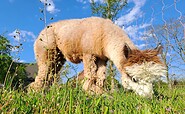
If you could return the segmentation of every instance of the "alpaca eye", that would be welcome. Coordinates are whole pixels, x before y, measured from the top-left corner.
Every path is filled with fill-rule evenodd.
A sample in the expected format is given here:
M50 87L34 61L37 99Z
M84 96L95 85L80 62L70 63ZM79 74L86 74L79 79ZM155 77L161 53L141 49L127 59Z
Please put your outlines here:
M132 78L133 83L134 82L138 82L139 81L135 78Z

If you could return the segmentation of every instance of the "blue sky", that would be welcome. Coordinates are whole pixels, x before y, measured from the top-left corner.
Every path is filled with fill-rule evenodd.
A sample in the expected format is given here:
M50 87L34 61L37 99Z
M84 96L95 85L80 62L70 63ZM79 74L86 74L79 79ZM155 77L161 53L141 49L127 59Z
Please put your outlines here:
M43 7L43 0L39 1L40 0L1 0L0 7L0 33L7 37L13 45L17 45L19 43L23 43L23 48L18 54L16 48L12 54L15 59L19 57L21 62L35 62L35 59L33 49L33 45L34 41L39 33L44 27L44 23L39 19L44 17L40 11ZM123 29L127 32L132 40L139 48L143 48L145 45L141 40L144 33L143 31L151 24L155 25L164 23L162 19L162 9L164 14L163 19L167 20L172 17L175 18L179 18L181 14L177 11L180 11L184 16L185 12L184 8L185 4L185 0L176 0L176 4L175 3L174 0L145 0L128 0L128 4L120 14L118 20L114 22L120 26L124 25ZM89 0L47 0L51 3L51 7L47 7L47 23L49 23L60 20L69 19L80 18L84 18L92 16L90 7ZM20 37L17 39L13 37L17 31L21 32L20 33ZM103 2L103 0L93 0L96 2ZM48 20L53 16L54 20ZM177 8L175 10L175 4Z

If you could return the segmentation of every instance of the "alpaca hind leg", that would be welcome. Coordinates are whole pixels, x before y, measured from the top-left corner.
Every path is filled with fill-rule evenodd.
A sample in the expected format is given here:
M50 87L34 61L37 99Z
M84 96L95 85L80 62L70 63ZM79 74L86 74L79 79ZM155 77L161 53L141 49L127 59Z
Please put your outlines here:
M42 49L41 51L40 49L41 53L37 54L39 53L36 53L37 61L38 69L38 73L35 79L35 81L30 84L29 88L32 89L37 90L35 91L39 90L44 87L46 78L49 71L50 62L48 62L47 52L46 49Z
M97 62L97 71L96 76L92 79L94 79L94 82L97 82L92 85L96 88L95 86L99 86L98 87L103 89L105 77L107 76L105 76L106 68L106 61L101 60L97 60L96 64ZM76 79L79 81L84 80L85 76L84 75L84 70L80 72ZM90 83L92 83L91 81Z
M37 90L38 90L44 87L45 89L45 87L49 87L54 81L55 83L55 80L59 77L58 73L60 70L65 61L65 59L63 57L62 53L56 48L57 49L47 50L46 50L42 53L37 54L38 73L38 74L35 79L35 82L34 82L30 84L30 88Z
M59 72L61 69L61 68L65 62L64 56L63 55L61 51L57 48L51 51L52 53L50 55L50 65L49 69L50 73L49 71L47 82L48 80L48 85L50 85L50 87L53 83L57 83L59 80L60 76Z

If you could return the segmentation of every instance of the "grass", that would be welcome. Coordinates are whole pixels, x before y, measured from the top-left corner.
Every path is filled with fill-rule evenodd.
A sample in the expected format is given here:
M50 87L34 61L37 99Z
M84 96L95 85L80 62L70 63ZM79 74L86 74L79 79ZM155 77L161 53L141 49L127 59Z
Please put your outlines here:
M155 87L158 93L153 99L143 98L137 95L132 92L126 92L121 89L119 91L112 93L107 93L103 95L89 95L82 91L81 87L73 88L71 86L63 85L56 85L51 87L49 91L45 92L31 92L27 93L21 90L11 90L1 89L0 100L0 113L7 114L5 113L26 114L35 113L48 114L52 113L53 114L110 114L129 114L127 113L136 114L163 114L167 113L168 114L172 113L183 114L185 111L185 87L176 87L170 90L165 86Z

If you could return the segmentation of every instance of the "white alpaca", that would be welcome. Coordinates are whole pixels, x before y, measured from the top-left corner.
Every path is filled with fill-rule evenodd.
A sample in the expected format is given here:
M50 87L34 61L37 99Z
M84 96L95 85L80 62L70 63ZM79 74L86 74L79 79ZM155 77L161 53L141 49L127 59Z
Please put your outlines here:
M66 20L57 22L52 24L43 30L40 34L35 42L34 48L38 66L39 70L38 75L35 80L30 86L32 88L37 90L45 86L51 85L53 81L53 77L59 72L62 66L66 60L70 61L74 63L78 63L83 62L84 66L84 82L83 89L87 91L93 91L94 93L101 94L103 91L103 87L105 78L106 64L107 60L112 60L114 64L118 69L122 75L122 82L124 87L126 88L130 86L133 86L132 89L138 93L141 91L136 91L134 84L137 84L131 80L130 76L132 76L128 69L134 64L129 65L131 56L132 56L135 49L139 52L145 53L144 51L139 51L132 42L124 31L110 20L96 17L92 17L90 18L82 19ZM153 56L151 56L146 51L146 57L148 56L152 58L145 62L150 62L152 61L159 66L162 66L162 64L157 56L159 49L151 50ZM140 92L148 95L148 92L144 89ZM134 73L134 77L137 77L137 72L136 75ZM158 61L153 61L153 58ZM131 84L126 82L131 82ZM142 64L138 64L139 66Z

